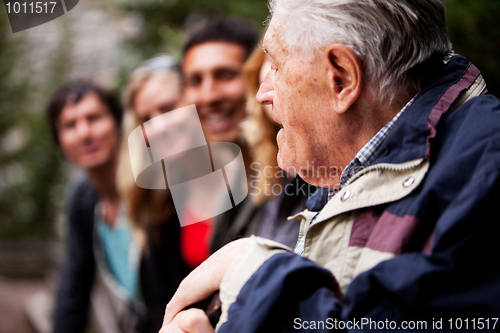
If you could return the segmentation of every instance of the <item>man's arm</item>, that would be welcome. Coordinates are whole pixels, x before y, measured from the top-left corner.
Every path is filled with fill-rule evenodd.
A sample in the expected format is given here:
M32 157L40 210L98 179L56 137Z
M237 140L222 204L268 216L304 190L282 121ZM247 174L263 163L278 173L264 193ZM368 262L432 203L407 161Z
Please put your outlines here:
M223 304L223 313L219 325L227 320L227 308L234 302L239 291L246 283L253 273L268 265L275 268L272 258L278 254L287 254L292 258L298 259L300 263L307 263L307 270L319 267L307 259L295 255L282 245L272 241L255 237L236 240L218 251L190 274L182 283L166 309L165 319L161 333L184 331L189 332L209 332L214 331L205 314L199 309L182 310L188 306L211 296L214 291L221 289L220 297ZM335 285L334 279L329 271L320 268L320 274L328 287ZM264 294L269 295L266 291Z
M90 292L93 281L95 266L92 244L94 204L94 197L88 184L81 182L74 189L68 202L67 213L69 224L69 232L67 242L67 253L60 277L57 298L57 302L54 317L53 333L82 332L85 330L89 305Z
M245 238L231 242L216 252L211 256L197 268L190 273L181 283L178 289L168 304L166 308L163 326L170 324L173 320L175 316L185 308L193 304L206 299L212 295L215 291L219 290L222 279L232 261L242 250L247 244L249 240Z

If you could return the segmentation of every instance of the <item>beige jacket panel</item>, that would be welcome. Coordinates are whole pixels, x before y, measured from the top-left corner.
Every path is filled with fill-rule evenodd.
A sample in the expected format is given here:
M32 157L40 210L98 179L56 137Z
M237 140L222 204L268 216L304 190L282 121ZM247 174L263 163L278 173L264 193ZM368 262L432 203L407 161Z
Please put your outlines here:
M428 160L422 159L401 164L395 165L379 165L375 168L361 173L330 200L307 231L304 250L304 256L331 271L339 284L341 290L344 294L350 283L357 275L374 266L380 262L394 257L394 254L377 251L372 249L349 246L351 231L358 210L398 200L410 194L421 182L424 178L429 166Z

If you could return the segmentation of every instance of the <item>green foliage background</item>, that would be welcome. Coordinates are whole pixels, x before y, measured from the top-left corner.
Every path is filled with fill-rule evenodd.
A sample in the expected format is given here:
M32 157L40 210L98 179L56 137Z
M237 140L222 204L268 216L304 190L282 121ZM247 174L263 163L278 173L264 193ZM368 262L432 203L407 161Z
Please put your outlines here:
M264 0L242 0L238 1L218 0L209 1L203 0L191 0L189 1L161 1L129 2L121 7L126 11L132 11L140 14L144 19L145 24L142 36L138 40L134 41L137 47L142 50L145 56L154 54L159 50L167 48L171 50L178 50L182 42L181 33L186 28L204 18L216 15L234 15L245 18L248 22L260 29L263 29L263 22L268 15L267 2Z
M445 0L447 7L447 21L448 31L456 52L462 54L471 60L482 72L487 83L489 92L500 98L500 28L499 24L500 14L500 0Z
M51 74L47 79L47 84L42 86L34 84L28 76L14 78L12 73L15 63L23 49L23 39L14 40L7 38L11 32L5 12L0 11L0 47L0 233L0 237L5 238L36 237L46 237L52 233L52 224L55 214L55 206L53 198L60 182L59 178L61 166L59 155L49 136L43 111L43 106L38 103L40 96L46 96L65 79L64 58L65 54L62 48L57 58L52 60L51 69Z
M68 65L71 59L63 47L51 63L51 73L42 85L33 83L29 76L13 78L12 71L24 43L21 39L12 39L6 14L3 8L0 12L0 219L0 238L47 237L52 233L57 203L62 201L62 185L65 181L62 170L63 163L59 154L50 139L44 116L44 101L68 76ZM260 29L264 29L263 22L268 14L266 0L164 0L130 1L124 2L107 2L107 6L119 6L122 13L135 13L143 19L143 27L140 36L128 42L139 51L143 59L160 52L168 52L178 56L184 30L204 17L219 14L241 16ZM500 27L498 23L500 0L446 0L448 28L456 52L466 56L481 69L492 93L500 97ZM8 141L19 132L27 134L21 145L14 147ZM122 71L117 88L123 87L130 68Z

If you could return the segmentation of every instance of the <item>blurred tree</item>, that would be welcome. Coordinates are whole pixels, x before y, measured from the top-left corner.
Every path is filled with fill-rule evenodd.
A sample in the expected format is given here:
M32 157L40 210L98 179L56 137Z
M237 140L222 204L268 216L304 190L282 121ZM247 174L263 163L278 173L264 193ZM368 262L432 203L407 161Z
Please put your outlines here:
M445 0L447 7L447 24L450 37L456 52L464 55L476 65L482 72L488 86L489 92L500 98L500 27L498 23L500 11L500 0Z
M42 100L61 83L67 62L63 58L67 56L62 49L52 61L51 74L43 85L34 84L28 76L12 75L23 49L24 43L22 38L11 38L10 28L7 16L4 12L0 12L0 31L9 31L0 35L0 238L12 238L29 237L44 238L52 232L56 206L52 197L54 186L60 183L61 159L50 138L46 123Z
M261 30L264 28L263 22L268 16L267 0L242 0L238 1L226 0L192 0L188 1L168 0L160 0L136 1L130 0L122 3L122 8L127 11L138 13L143 19L144 25L142 31L142 35L137 39L133 41L135 47L139 48L142 52L142 56L146 58L160 52L168 52L176 57L180 56L180 47L182 43L182 32L203 19L215 15L233 15L241 17L245 19L251 24Z

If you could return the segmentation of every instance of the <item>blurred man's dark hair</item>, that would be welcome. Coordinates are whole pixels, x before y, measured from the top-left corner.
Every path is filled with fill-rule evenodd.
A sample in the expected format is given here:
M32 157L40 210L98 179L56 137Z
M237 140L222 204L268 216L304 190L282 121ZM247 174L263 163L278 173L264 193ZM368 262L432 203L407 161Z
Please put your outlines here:
M60 114L65 106L78 104L87 94L92 93L96 94L100 100L110 111L118 127L121 128L121 122L123 114L123 109L120 100L117 95L113 92L100 86L89 80L73 80L75 81L70 81L61 86L51 97L47 105L46 110L48 122L53 138L57 145L59 145L57 126Z
M260 37L260 32L246 22L241 19L233 17L218 17L210 19L196 26L190 31L182 49L182 55L184 56L191 47L208 42L226 42L241 45L245 50L245 60L249 56L259 41Z

